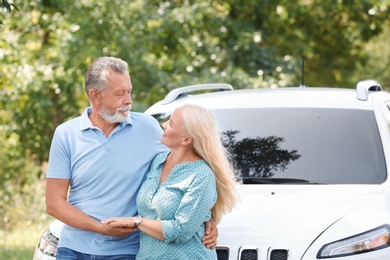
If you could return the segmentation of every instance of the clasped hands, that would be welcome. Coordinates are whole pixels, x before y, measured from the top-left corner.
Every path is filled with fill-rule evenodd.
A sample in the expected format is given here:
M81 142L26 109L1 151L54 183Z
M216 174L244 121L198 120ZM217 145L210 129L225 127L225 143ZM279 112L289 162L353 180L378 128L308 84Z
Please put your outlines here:
M112 236L118 236L123 237L135 232L138 229L135 229L134 224L133 217L114 217L101 221L101 222L104 226L108 234Z
M107 234L113 236L119 236L124 237L138 230L134 227L134 217L112 217L100 222L107 228ZM202 239L202 244L208 248L213 249L217 246L218 230L213 218L206 223L205 235Z

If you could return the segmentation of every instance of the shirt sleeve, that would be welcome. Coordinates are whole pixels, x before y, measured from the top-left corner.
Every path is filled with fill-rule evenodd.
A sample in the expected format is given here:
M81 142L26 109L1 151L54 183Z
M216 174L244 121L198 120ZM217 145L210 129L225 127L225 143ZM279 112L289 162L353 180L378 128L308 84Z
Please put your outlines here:
M208 166L206 167L196 167L195 170L194 178L184 195L180 203L173 220L162 220L163 234L166 239L165 242L172 243L184 243L191 239L195 234L195 233L200 231L204 232L204 222L206 222L210 219L211 215L210 211L216 201L217 195L214 174Z
M64 135L61 130L62 129L57 128L54 134L51 145L50 150L48 168L46 175L47 179L48 178L71 179L70 159L69 152L69 148L65 141Z

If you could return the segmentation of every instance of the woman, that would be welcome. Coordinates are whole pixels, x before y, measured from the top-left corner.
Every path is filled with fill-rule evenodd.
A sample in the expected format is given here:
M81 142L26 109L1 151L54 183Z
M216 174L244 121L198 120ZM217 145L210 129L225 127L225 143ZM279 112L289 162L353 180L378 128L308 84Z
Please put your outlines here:
M219 223L223 215L231 210L236 202L236 195L234 190L235 178L233 168L228 159L227 153L223 145L216 121L211 111L196 105L184 105L173 112L169 120L163 124L164 133L160 141L171 150L158 154L154 159L146 180L142 186L137 197L137 204L139 216L126 218L112 218L106 221L108 225L135 227L141 231L140 248L136 259L217 259L216 252L203 246L201 240L204 233L204 223L213 217L216 223Z

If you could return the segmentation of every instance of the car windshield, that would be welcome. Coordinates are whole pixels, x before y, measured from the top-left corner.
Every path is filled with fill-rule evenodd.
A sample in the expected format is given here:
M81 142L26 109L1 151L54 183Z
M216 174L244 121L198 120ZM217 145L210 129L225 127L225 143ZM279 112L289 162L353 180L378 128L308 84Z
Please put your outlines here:
M237 173L243 178L244 184L380 184L386 180L386 169L383 151L373 111L345 109L281 108L251 108L249 109L223 109L214 111L223 132L224 142L231 152Z

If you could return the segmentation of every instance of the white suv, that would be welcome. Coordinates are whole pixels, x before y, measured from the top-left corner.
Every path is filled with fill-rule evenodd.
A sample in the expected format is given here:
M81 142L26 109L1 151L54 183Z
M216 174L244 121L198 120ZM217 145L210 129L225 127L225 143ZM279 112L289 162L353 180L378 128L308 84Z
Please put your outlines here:
M192 103L204 106L214 111L224 135L224 142L230 148L237 172L244 179L240 189L241 201L233 211L225 216L219 226L218 259L263 260L364 259L388 260L390 255L390 170L387 166L390 162L390 94L382 90L381 86L374 79L358 82L356 89L312 88L303 86L294 88L234 90L229 84L205 84L179 88L172 91L161 101L152 106L145 112L162 121L166 120L175 108L185 103ZM57 221L43 236L36 250L36 259L51 259L42 257L45 251L55 251L55 244L48 246L60 232L52 228L62 224Z

